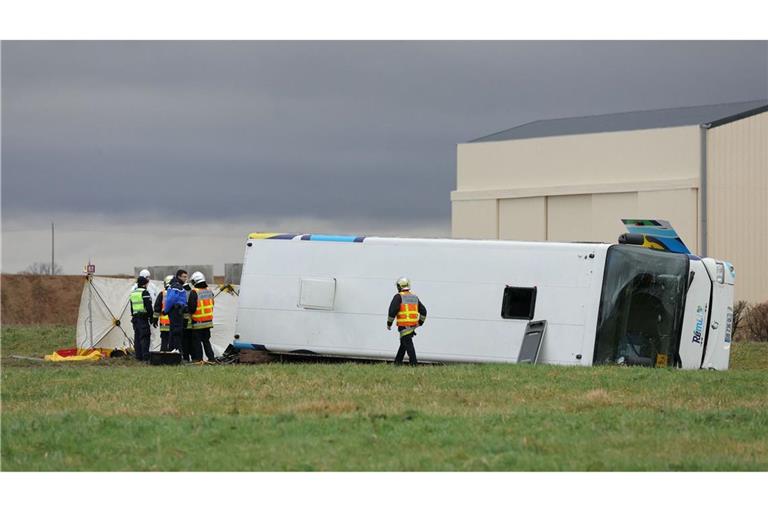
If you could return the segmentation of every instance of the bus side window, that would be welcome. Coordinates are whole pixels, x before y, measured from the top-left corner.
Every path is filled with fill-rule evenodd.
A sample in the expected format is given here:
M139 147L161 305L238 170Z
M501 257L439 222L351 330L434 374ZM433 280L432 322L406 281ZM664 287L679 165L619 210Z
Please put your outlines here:
M536 294L537 290L536 287L518 287L506 286L504 290L501 313L502 318L509 319L518 319L529 320L533 319L535 310Z

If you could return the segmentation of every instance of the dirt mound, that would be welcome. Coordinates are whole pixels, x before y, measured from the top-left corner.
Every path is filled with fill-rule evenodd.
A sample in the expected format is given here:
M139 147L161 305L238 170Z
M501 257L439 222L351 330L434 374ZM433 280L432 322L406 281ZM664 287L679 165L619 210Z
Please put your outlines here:
M75 325L77 321L78 311L85 278L81 276L52 276L3 274L0 278L0 284L2 307L2 315L1 320L3 325L16 324L46 324Z
M85 276L56 276L34 275L2 274L0 278L1 299L2 303L1 319L2 325L21 324L43 324L76 325L80 301L85 280ZM223 284L223 276L214 276L214 283ZM115 277L131 278L131 276L110 276Z

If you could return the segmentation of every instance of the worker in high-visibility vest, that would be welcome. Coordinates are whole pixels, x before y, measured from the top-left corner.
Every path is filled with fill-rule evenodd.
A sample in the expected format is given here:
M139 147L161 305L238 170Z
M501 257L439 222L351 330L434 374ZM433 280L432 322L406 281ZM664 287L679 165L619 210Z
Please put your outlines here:
M411 285L409 278L402 277L397 280L396 285L398 292L391 301L388 312L387 329L391 329L392 324L396 319L400 338L400 346L395 358L395 365L401 365L407 351L410 365L414 366L418 363L412 338L416 335L416 328L424 324L427 314L427 310L416 295L410 292Z
M213 325L214 303L214 297L205 280L205 276L200 272L194 272L190 278L193 288L190 292L187 307L191 315L191 322L192 330L195 334L195 342L193 348L193 360L196 362L202 361L203 350L209 363L215 363L215 356L210 341L210 332Z
M184 314L184 327L181 347L182 357L185 361L193 361L194 359L196 341L196 334L192 329L191 310L188 309ZM186 302L189 302L189 297L193 287L190 279L184 283L183 288L186 294Z
M161 342L161 351L165 352L170 350L169 342L170 320L169 316L163 312L165 308L165 300L170 283L173 278L173 275L167 275L164 280L164 288L157 296L154 304L152 325L155 327L159 327Z
M142 361L148 361L151 337L150 322L152 315L153 308L150 294L146 287L149 281L146 277L140 276L137 280L137 288L130 293L129 300L131 309L132 323L134 334L134 349L136 359Z

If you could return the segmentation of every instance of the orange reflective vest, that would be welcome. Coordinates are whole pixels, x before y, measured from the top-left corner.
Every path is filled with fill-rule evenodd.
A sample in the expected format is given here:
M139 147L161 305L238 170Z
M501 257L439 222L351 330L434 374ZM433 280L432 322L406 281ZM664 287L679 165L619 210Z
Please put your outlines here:
M170 320L167 314L162 313L165 309L165 300L167 295L165 290L160 292L162 297L162 307L160 315L158 321L159 326L159 330L163 332L166 331L170 331Z
M192 329L196 329L213 328L214 296L212 292L206 288L196 288L195 291L197 295L197 308L191 317L192 323Z
M419 303L418 297L408 291L400 292L401 299L401 303L399 311L397 315L397 325L403 327L410 327L417 326L420 318L419 309L418 307Z

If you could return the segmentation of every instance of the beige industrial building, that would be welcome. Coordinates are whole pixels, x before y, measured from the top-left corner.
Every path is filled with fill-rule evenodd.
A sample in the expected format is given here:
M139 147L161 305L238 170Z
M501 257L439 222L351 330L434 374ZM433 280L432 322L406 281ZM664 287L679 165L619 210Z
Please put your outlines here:
M621 218L652 218L669 220L693 252L733 262L737 272L736 297L752 302L768 300L768 99L748 102L537 121L457 145L457 189L451 193L453 238L615 242L624 229Z

